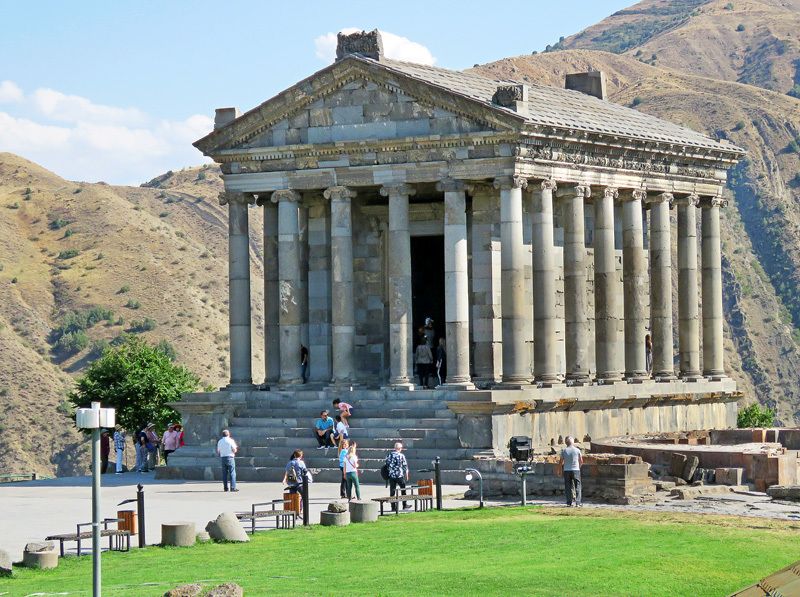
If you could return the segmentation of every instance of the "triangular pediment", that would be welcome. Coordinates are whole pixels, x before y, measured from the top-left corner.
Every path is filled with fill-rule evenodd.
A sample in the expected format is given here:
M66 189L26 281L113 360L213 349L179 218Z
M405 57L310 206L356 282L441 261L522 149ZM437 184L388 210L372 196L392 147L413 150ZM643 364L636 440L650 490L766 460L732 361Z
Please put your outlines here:
M358 58L349 58L322 70L200 140L195 145L208 155L228 150L370 141L489 132L508 132L521 129L523 118L453 91L398 72L375 61Z

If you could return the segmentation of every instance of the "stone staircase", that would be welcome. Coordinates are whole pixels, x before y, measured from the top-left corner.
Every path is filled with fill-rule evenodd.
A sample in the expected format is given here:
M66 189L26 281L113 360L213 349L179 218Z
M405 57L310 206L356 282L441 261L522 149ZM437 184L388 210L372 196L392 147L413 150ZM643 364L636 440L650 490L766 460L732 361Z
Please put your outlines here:
M358 442L358 450L362 471L361 481L367 483L382 483L380 469L388 452L396 441L403 441L413 480L432 477L432 473L419 473L419 469L430 469L435 457L439 456L443 484L466 484L463 469L472 465L474 456L487 455L485 451L460 447L456 416L446 407L446 401L453 398L449 392L434 390L407 392L360 390L338 394L329 391L304 389L296 391L261 391L249 393L245 404L237 408L227 424L232 436L240 446L236 461L238 479L245 481L279 482L283 478L285 466L293 450L302 449L305 454L305 461L317 482L337 482L340 478L337 449L318 450L312 427L321 410L326 409L333 414L331 400L337 396L354 406L350 423L350 439ZM219 462L209 447L185 446L171 456L169 467L158 468L157 477L164 478L170 477L220 479Z

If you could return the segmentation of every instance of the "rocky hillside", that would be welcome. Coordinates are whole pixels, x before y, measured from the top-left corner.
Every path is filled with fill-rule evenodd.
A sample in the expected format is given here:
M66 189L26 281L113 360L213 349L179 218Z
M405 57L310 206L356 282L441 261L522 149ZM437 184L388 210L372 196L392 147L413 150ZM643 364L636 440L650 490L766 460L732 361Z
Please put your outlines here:
M800 99L746 84L717 80L641 62L629 48L625 55L583 50L558 51L506 59L476 69L493 76L550 85L563 85L565 73L599 69L607 72L611 100L719 137L725 137L748 150L748 156L730 176L730 207L723 211L723 229L728 363L747 396L777 407L780 421L787 424L800 422L800 355L797 348L800 341L800 179ZM583 38L584 33L565 40L564 45ZM675 27L670 34L679 36L681 27ZM800 15L794 15L795 23L800 25ZM659 4L651 1L636 6Z
M216 199L222 185L218 170L209 166L167 174L139 188L69 182L13 154L0 154L0 406L3 410L0 439L0 473L37 471L42 474L68 475L85 470L87 459L81 455L83 439L74 431L65 397L72 378L106 346L124 334L140 334L153 342L166 341L175 349L178 361L186 364L209 385L225 384L227 372L227 215ZM257 234L253 236L253 277L261 278L260 241ZM253 228L258 231L261 220L257 210L253 210ZM254 340L256 360L264 358L257 348L264 343ZM260 302L259 285L254 285L254 302ZM254 320L256 330L262 329L261 320Z

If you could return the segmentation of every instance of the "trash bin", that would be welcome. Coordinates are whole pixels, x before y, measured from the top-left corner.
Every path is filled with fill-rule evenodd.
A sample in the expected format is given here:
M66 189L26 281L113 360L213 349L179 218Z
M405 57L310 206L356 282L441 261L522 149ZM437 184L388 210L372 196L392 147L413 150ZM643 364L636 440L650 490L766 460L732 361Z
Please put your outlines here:
M121 510L117 512L117 517L120 521L117 526L119 530L128 530L132 536L137 534L137 512L134 510Z
M419 485L419 489L418 494L421 495L433 496L434 492L433 491L433 483L434 483L432 479L420 479L417 484Z
M294 511L299 517L301 509L301 493L283 493L284 509Z

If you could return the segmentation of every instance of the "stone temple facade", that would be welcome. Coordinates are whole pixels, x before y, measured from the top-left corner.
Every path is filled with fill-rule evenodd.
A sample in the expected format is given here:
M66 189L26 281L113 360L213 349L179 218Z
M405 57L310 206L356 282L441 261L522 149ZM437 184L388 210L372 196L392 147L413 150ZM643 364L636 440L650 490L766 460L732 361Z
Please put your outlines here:
M336 62L246 113L230 108L216 110L215 130L194 145L221 165L226 186L220 200L229 209L230 323L230 385L220 392L189 396L178 406L185 416L194 416L198 443L205 445L241 406L275 393L320 396L349 391L350 401L379 395L383 401L436 397L454 414L460 446L500 450L510 435L529 435L540 445L567 433L599 437L634 432L734 425L738 393L724 366L720 222L726 171L744 153L738 147L604 100L605 82L601 72L570 75L565 90L386 59L377 31L340 37ZM447 381L435 391L415 389L412 358L416 332L427 315L434 318L437 335L446 338ZM252 371L250 283L264 283L266 371ZM250 234L264 234L264 280L250 281ZM309 385L300 386L299 348L302 343L310 349ZM264 231L249 230L248 212L263 209ZM648 372L645 340L652 337L652 369Z

